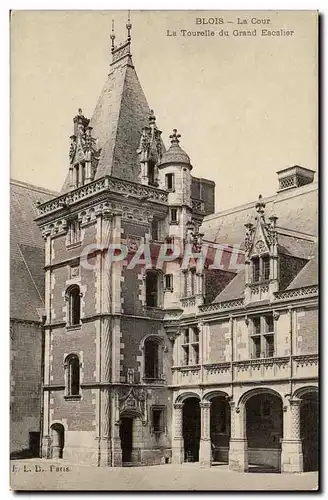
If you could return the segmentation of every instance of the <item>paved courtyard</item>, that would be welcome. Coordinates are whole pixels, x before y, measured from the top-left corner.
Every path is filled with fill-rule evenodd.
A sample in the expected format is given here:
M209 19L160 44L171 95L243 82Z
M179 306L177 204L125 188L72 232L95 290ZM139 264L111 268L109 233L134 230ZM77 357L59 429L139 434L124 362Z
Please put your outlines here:
M11 489L20 490L30 489L35 490L130 490L138 491L147 490L237 490L316 490L318 486L318 474L314 472L299 474L283 474L253 473L245 474L229 471L226 464L209 468L202 467L198 464L164 465L148 467L114 468L102 468L73 465L62 460L58 461L35 459L33 460L19 460L11 461Z

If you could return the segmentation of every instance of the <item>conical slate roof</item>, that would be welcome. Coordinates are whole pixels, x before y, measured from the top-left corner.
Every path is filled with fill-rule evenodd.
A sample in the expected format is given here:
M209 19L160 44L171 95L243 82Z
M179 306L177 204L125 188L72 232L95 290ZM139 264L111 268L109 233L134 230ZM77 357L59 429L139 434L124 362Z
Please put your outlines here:
M184 150L180 147L179 142L180 134L177 134L177 130L173 128L173 133L170 137L171 141L171 145L167 151L163 155L161 161L159 165L160 167L164 165L170 164L174 164L178 163L181 164L185 164L191 169L192 167L190 163L190 158Z
M140 163L137 152L143 127L148 125L149 121L150 109L133 65L130 50L130 42L126 42L113 50L113 60L108 78L99 98L94 112L90 121L90 126L93 127L92 134L97 141L97 149L100 150L99 161L95 177L97 179L106 175L137 182L140 169ZM69 178L67 175L62 192L69 191Z

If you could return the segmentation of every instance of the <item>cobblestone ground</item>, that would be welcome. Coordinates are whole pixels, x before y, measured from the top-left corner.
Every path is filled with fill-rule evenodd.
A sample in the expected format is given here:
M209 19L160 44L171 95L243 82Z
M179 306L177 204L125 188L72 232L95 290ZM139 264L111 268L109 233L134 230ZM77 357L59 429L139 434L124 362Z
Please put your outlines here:
M264 490L316 490L318 486L318 474L314 472L299 474L240 473L229 471L226 465L216 466L209 468L202 467L198 464L164 465L148 467L102 468L87 466L72 465L62 460L57 462L48 460L34 459L36 460L17 460L11 462L11 489L18 490L121 490L132 490L136 491L151 490L197 490L235 491Z

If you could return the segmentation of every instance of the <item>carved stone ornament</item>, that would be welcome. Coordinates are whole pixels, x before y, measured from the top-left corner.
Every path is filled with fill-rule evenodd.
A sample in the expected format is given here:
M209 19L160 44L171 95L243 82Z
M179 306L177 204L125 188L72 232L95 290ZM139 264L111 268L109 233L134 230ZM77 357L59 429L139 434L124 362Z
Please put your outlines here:
M127 243L128 251L135 252L137 252L141 242L141 238L137 236L128 235L127 238Z
M261 253L265 251L266 247L265 243L263 242L265 241L260 240L255 243L254 247L257 252L257 253Z
M144 426L147 424L147 406L146 401L147 397L146 393L142 390L137 390L132 387L126 395L119 399L119 413L120 415L125 412L137 413L140 417Z

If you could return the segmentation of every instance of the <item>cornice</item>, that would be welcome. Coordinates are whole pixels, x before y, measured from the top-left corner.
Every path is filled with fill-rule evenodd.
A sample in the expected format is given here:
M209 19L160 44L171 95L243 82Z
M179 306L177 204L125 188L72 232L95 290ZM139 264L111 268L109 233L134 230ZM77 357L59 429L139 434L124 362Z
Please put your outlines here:
M104 192L121 195L135 200L140 203L140 201L146 201L155 203L159 205L167 206L168 194L166 191L150 186L143 185L129 181L118 179L110 176L106 176L102 178L75 189L56 198L41 204L37 206L38 212L37 221L42 221L43 217L49 214L54 214L64 209L66 209L86 199L89 199L99 194Z

